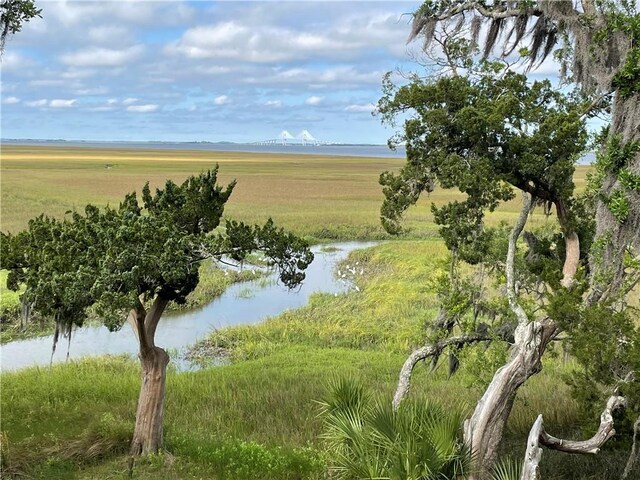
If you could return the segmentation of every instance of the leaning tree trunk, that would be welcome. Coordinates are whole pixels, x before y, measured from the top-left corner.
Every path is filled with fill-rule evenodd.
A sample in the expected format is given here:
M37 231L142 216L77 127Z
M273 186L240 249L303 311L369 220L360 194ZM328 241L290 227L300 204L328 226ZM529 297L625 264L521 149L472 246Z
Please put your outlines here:
M518 326L515 332L514 344L511 348L509 361L497 371L471 416L464 424L464 438L472 454L473 470L470 479L485 479L489 477L497 459L498 448L518 390L527 379L541 370L542 366L541 360L547 346L557 332L556 324L552 320L535 321L530 319L518 301L516 290L515 267L515 256L518 239L535 204L535 199L525 193L524 205L510 235L506 263L506 292L510 308L518 320ZM573 261L568 253L565 263Z
M491 382L476 407L471 417L465 421L464 430L464 438L472 453L473 463L473 471L469 479L485 479L490 477L490 473L497 459L498 448L519 387L529 378L540 371L542 367L541 360L545 349L555 332L555 326L551 323L530 322L526 324L519 325L516 331L515 342L511 349L511 359L496 372Z
M161 448L163 439L163 419L166 375L166 371L169 360L168 354L161 347L154 347L139 355L142 369L141 386L136 417L136 423L130 452L134 455L156 453Z
M130 452L133 455L157 453L163 445L163 425L166 372L170 358L166 351L154 344L155 331L160 318L168 301L158 295L148 313L140 303L129 315L129 321L133 328L140 346L139 357L141 364L141 386L136 417L136 422Z

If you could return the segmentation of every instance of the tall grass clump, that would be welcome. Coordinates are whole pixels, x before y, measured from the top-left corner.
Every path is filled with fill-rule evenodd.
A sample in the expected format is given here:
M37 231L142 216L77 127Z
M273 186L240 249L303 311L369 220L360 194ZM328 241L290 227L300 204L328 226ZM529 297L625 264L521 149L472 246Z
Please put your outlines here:
M323 438L327 441L332 461L332 469L338 479L388 479L393 480L410 479L414 480L457 479L468 470L469 458L460 435L463 416L461 409L444 410L432 401L408 402L397 411L393 410L390 401L375 400L363 387L352 380L336 380L330 388L330 396L320 404L325 427Z

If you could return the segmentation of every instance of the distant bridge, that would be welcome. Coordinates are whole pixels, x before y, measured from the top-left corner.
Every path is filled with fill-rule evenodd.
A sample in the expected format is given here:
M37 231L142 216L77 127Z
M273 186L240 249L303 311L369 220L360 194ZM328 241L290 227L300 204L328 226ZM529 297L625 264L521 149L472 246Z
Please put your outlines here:
M307 130L303 130L296 136L291 135L287 130L283 130L278 136L277 138L253 142L256 145L307 145L311 146L328 145L334 144L336 142L330 142L317 139Z

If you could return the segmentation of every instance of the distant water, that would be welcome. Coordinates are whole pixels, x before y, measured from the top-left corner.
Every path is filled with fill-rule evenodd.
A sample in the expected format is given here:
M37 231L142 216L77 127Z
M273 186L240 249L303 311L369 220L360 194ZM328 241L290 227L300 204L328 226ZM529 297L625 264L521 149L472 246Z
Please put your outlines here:
M405 158L405 147L399 147L394 151L385 145L267 145L228 143L172 142L115 142L26 140L2 139L1 144L9 145L46 146L69 147L110 148L133 149L188 150L259 153L278 153L343 156L401 158Z

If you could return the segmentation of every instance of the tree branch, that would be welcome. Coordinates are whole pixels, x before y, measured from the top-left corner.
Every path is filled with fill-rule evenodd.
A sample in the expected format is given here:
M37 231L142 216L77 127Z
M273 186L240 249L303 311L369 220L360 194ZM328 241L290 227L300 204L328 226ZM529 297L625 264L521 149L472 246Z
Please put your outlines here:
M606 406L601 415L599 429L589 440L577 441L560 439L548 434L544 428L543 418L540 414L533 425L528 438L527 447L523 464L521 480L539 480L539 465L542 455L541 444L549 448L567 453L582 454L597 454L604 443L612 437L615 433L613 422L612 412L626 404L625 398L617 395L612 395L608 400Z
M522 210L510 234L509 239L507 256L506 261L506 289L510 308L516 316L520 325L524 325L529 323L528 316L522 307L518 302L515 290L515 254L517 245L517 241L527 221L529 215L533 208L535 202L533 196L525 193Z
M145 321L145 317L147 313L140 299L137 299L137 303L135 307L129 311L127 319L128 322L131 326L138 341L140 351L148 350L151 346L149 342L144 323Z
M498 19L502 19L516 17L526 15L531 15L538 16L542 14L541 10L532 8L528 9L515 9L493 10L484 6L481 2L473 1L464 3L455 8L443 13L436 17L437 21L445 20L465 11L475 10L483 16L487 18Z
M398 385L393 400L393 408L397 410L400 404L407 394L409 390L411 377L414 367L418 362L427 358L440 355L444 348L448 346L458 346L484 341L492 340L492 338L484 334L470 334L456 337L452 337L441 340L414 350L409 356L405 362L400 372Z
M149 311L145 316L144 323L146 334L149 342L151 346L155 346L155 335L156 329L163 312L169 302L170 301L161 295L157 295Z

